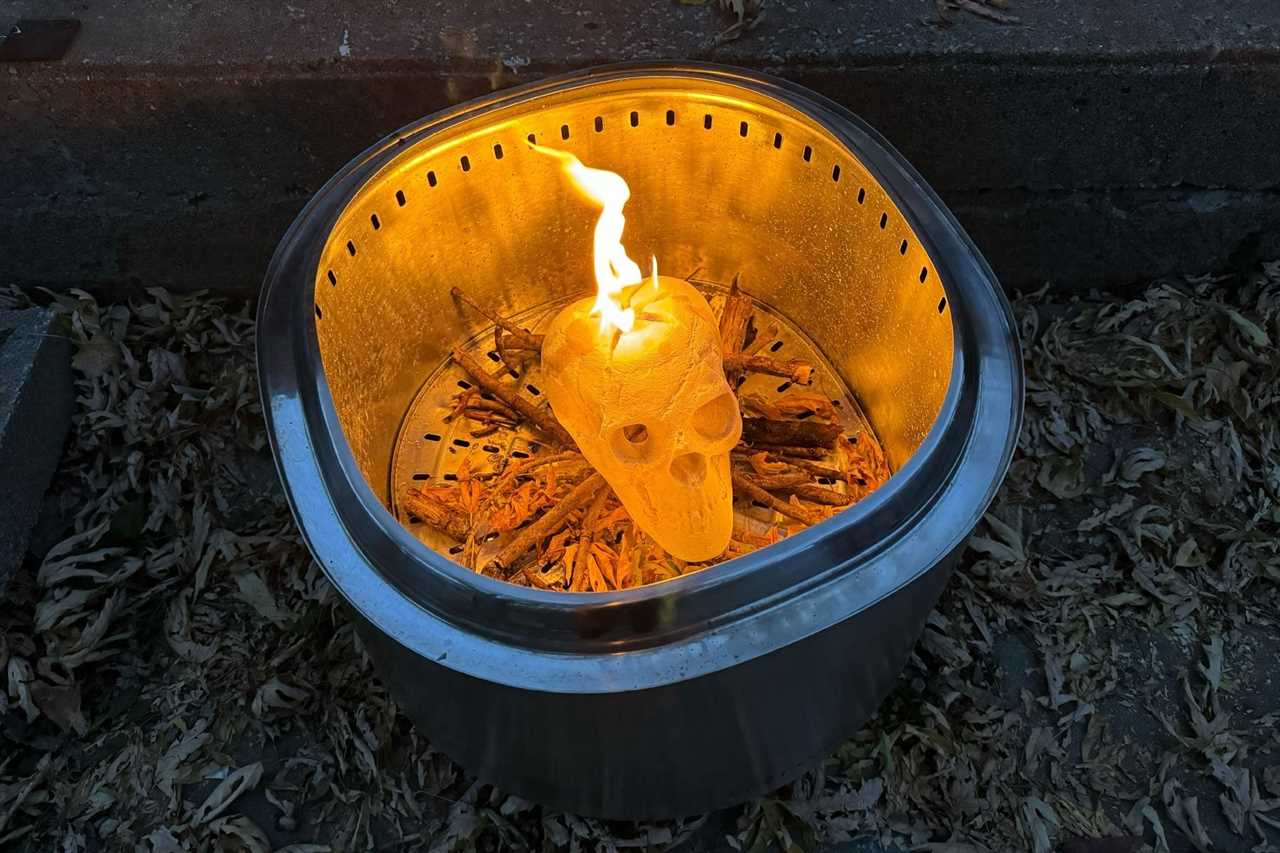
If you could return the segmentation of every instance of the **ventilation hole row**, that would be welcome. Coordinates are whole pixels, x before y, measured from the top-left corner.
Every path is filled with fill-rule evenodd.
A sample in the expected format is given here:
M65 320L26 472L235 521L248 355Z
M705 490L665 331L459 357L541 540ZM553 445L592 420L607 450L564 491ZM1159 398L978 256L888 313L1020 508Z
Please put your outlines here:
M802 150L802 159L806 162L812 162L813 148L807 144ZM505 156L501 143L494 143L493 149L494 159L501 160ZM408 203L403 190L397 190L395 196L398 206L403 207ZM667 125L672 126L677 122L675 110L667 110L665 116ZM460 161L462 171L469 173L471 166L469 157L462 154ZM438 184L438 177L434 171L427 171L428 185L435 188ZM745 139L749 134L749 122L741 121L739 127L739 135ZM712 114L706 113L702 124L706 130L712 129L714 123ZM595 116L594 126L595 132L603 132L604 121L602 116ZM775 131L773 143L775 149L781 149L784 135ZM629 117L631 127L639 127L639 112L631 111ZM381 230L381 221L375 212L370 218L373 230ZM841 173L840 164L835 164L832 169L832 181L839 182ZM571 135L569 125L565 124L560 127L561 139L568 140ZM356 257L357 251L355 243L349 239L346 244L349 256ZM857 201L860 205L865 203L866 191L864 187L859 187ZM879 222L881 230L887 229L888 214L882 212ZM899 247L899 254L905 255L910 244L904 238ZM922 267L919 276L920 284L928 279L928 267ZM336 275L329 269L327 275L332 287L337 285ZM536 134L531 132L527 136L528 142L536 144ZM937 310L941 313L945 308L945 297ZM500 360L495 353L488 353L492 360ZM322 314L317 305L317 318Z

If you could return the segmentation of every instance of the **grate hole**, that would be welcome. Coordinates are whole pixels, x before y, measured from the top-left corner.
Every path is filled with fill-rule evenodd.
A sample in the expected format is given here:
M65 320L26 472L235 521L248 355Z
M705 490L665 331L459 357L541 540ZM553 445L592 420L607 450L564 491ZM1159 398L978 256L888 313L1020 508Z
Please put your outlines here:
M532 395L539 396L541 392L537 387L531 384L527 384L526 388Z
M459 545L454 545L447 550L450 555L457 555L463 551L463 546Z
M832 173L832 179L834 182L838 182L840 178L841 170L839 164L833 166Z
M797 416L797 420L805 420L813 416L814 412L810 411L806 411Z
M491 361L496 362L502 361L499 355L496 351L488 351L487 356Z
M411 479L418 481L424 481L430 479L431 474L426 472L419 472L412 475Z
M536 133L528 133L527 138L528 142L532 144L536 144Z
M346 245L348 251L350 256L355 256L357 252L355 244L349 240Z
M866 193L865 188L860 188L857 197L857 201L859 204L863 204L865 200Z
M769 507L767 505L761 502L753 500L751 503L752 506L764 509L766 509Z
M481 541L484 545L492 542L496 540L500 535L496 530L482 537Z
M525 459L529 458L529 454L523 451L516 450L511 453L512 458Z
M457 482L458 478L456 473L447 473L443 475L443 479L447 481L453 482Z
M327 271L327 276L329 281L332 286L336 286L337 282L336 276L331 269Z
M922 267L919 275L919 279L920 283L924 283L928 276L928 270L926 267Z
M542 447L536 442L532 442L532 441L528 443L529 452L535 453Z
M603 118L600 116L596 116L594 119L594 128L597 133L602 132L604 127Z
M424 439L428 441L437 442L441 441L442 437L440 435L433 433L428 433L424 435Z
M776 388L777 392L780 393L784 392L790 388L794 384L790 381L785 381Z
M713 123L713 118L711 114L704 114L704 129L711 130Z
M560 133L562 140L568 140L570 137L570 131L569 126L566 124L561 126Z
M945 297L943 297L938 304L937 310L939 314L943 313L946 307L947 302Z
M460 159L460 163L462 171L466 172L470 171L471 165L468 156L464 155Z
M899 249L900 255L905 255L908 249L908 241L904 239L901 243Z
M776 150L782 147L783 138L781 132L776 132L774 137L773 144Z
M779 340L775 340L769 347L770 351L775 353L779 351L784 345L783 341Z
M452 440L452 444L456 446L465 448L470 447L470 442L464 439L456 438Z
M629 118L631 127L637 127L639 124L639 115L637 111L631 111Z
M433 170L427 173L427 178L429 186L433 187L437 186L438 181L436 175Z
M674 110L667 110L666 115L666 124L669 126L673 126L676 121L676 115Z
M473 387L471 383L461 379L456 382L457 386L465 390L469 390Z
M842 406L842 404L840 400L836 399L832 399L831 402L834 406L838 408Z
M493 147L493 151L495 159L499 160L503 159L504 153L502 147L500 143L496 143Z
M405 195L402 190L396 190L395 197L397 202L399 206L403 207L406 203L406 199Z
M380 221L376 213L370 215L371 224L374 230L380 230Z
M749 128L747 121L741 121L739 131L741 137L747 137Z
M849 442L854 445L858 445L860 438L860 434L850 434L846 436L846 437Z
M887 222L887 213L882 213L879 222L879 226L882 230L886 228Z
M819 477L816 481L820 484L829 486L834 484L834 480L828 477Z
M317 303L314 308L317 319L322 319L323 315L320 307Z
M806 145L803 150L803 160L806 162L811 162L812 156L812 150L811 146Z
M500 449L496 446L491 444L487 444L482 446L482 450L489 453L499 453Z

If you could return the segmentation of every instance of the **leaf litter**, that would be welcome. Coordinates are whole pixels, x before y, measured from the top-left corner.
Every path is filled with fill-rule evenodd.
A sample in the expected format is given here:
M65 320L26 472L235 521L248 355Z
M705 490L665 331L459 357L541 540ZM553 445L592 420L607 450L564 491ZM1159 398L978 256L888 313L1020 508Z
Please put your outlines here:
M27 851L276 850L292 853L378 849L807 849L853 839L875 850L1279 850L1280 841L1280 412L1280 262L1246 277L1161 280L1129 299L1094 296L1059 303L1047 289L1016 300L1027 368L1026 423L1008 481L977 531L894 691L871 721L797 781L756 801L704 818L651 823L606 822L547 810L471 778L414 730L379 683L339 600L300 542L270 465L255 377L251 308L227 299L158 291L109 305L81 292L42 295L0 290L0 307L51 303L76 346L77 407L70 442L44 511L65 534L13 579L0 622L0 848Z

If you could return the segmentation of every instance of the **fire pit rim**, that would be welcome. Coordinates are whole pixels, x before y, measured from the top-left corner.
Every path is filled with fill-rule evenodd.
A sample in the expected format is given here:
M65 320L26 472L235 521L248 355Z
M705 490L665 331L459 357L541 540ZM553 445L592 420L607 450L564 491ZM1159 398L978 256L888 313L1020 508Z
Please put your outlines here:
M269 433L285 487L304 535L336 586L366 618L410 648L446 651L448 666L509 683L520 680L510 661L492 660L494 648L531 654L546 662L549 650L671 652L676 645L693 652L718 631L766 617L779 601L814 595L840 605L808 625L794 626L792 640L854 614L920 576L961 545L1002 481L1020 427L1022 384L1013 317L989 269L959 225L909 164L878 134L840 106L786 81L704 63L626 63L544 80L441 111L404 127L353 160L323 187L297 217L271 261L259 310L259 369ZM662 584L611 593L566 593L527 589L478 575L434 552L411 536L381 504L356 467L324 379L309 297L326 236L352 197L405 147L444 127L532 98L549 89L582 86L636 74L658 77L703 77L738 85L802 110L838 138L871 173L898 206L937 267L951 307L956 349L947 397L924 443L884 487L848 511L762 551ZM670 658L641 666L640 655L627 655L632 666L624 683L605 677L603 690L669 679ZM982 414L1009 425L1003 442L989 442L968 458ZM601 668L590 671L562 660L563 687L601 685ZM682 673L709 671L728 664L714 655L687 656ZM953 478L965 464L983 473L981 482L957 491ZM921 526L918 522L934 509L948 513L948 525ZM394 570L413 572L412 581L434 585L428 590L406 586ZM964 323L974 324L989 334L980 337ZM677 619L667 618L678 601ZM545 670L536 685L545 690ZM968 278L978 286L959 287Z

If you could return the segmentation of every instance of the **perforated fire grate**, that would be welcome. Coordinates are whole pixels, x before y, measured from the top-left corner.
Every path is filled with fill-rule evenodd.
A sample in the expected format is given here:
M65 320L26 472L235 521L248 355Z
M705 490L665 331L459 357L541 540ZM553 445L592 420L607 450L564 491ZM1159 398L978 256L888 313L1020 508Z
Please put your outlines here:
M499 429L487 435L473 435L480 425L460 415L452 416L454 397L475 387L466 373L451 361L444 362L426 378L403 419L392 456L389 492L393 514L423 543L443 553L458 556L463 548L439 531L409 515L397 500L410 488L424 488L438 482L455 480L464 463L473 475L496 472L511 459L524 459L549 450L527 426ZM757 334L747 354L761 353L806 361L816 368L811 385L798 385L782 377L749 373L739 388L740 400L752 396L770 403L790 392L829 400L839 415L843 431L852 443L873 442L879 451L879 441L852 392L816 346L802 331L768 306L754 299ZM760 504L739 499L735 501L735 524L761 534L783 519L776 512ZM533 307L511 318L514 322L538 334L573 297ZM490 328L462 345L468 354L497 373L502 367ZM728 287L698 278L696 273L686 278L701 291L719 315ZM541 397L537 359L531 359L519 379L524 394L535 401ZM482 545L481 563L498 551L506 539L494 534ZM843 481L824 478L817 481L827 487L848 494L851 486Z

